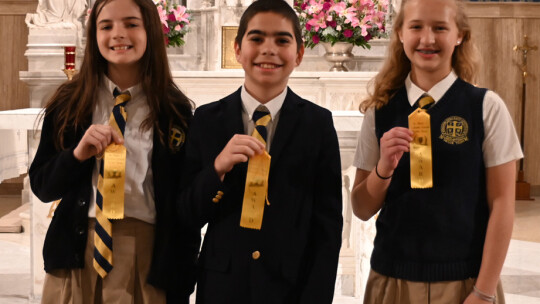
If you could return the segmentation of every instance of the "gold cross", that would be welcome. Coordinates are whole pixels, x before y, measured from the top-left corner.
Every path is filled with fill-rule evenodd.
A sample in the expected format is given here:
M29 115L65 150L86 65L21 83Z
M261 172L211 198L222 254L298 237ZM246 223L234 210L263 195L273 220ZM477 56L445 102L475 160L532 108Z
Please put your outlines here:
M528 43L528 36L524 34L524 45L522 46L515 45L513 48L514 51L521 51L522 53L523 58L522 63L520 67L522 71L522 75L524 80L528 76L527 67L527 55L529 51L537 50L537 46L530 46Z

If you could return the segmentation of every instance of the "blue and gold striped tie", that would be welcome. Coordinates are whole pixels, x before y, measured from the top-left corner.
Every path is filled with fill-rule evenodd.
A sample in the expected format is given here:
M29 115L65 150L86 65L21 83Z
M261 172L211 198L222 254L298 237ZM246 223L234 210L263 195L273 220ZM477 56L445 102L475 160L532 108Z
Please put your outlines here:
M424 94L419 98L418 103L418 107L425 110L429 109L434 102L434 100L431 96L427 94Z
M113 269L113 257L112 252L113 248L112 235L112 223L103 213L103 198L102 193L104 165L103 159L101 159L98 181L98 187L96 195L96 219L94 241L95 246L94 251L94 259L93 263L94 267L100 276L103 278ZM123 138L125 129L127 114L126 116L125 107L126 103L132 98L128 91L120 93L116 88L113 93L115 96L115 103L109 121L109 125L113 127Z
M264 107L260 107L261 110L256 110L253 115L253 120L255 123L255 127L253 131L252 136L256 138L266 145L267 143L267 127L266 129L267 124L271 121L271 116L269 112L264 110L266 110L266 108Z

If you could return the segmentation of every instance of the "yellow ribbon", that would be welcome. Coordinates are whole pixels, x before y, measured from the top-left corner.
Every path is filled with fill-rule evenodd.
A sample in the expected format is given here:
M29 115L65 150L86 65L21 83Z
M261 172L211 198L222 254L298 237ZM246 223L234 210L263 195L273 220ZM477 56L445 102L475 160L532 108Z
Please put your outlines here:
M264 153L250 158L248 165L248 171L246 179L240 225L241 227L260 230L261 229L265 203L268 202L267 196L269 171L270 169L271 156L265 151Z
M103 191L101 192L103 199L103 215L109 219L124 219L124 194L125 176L126 154L126 148L122 145L118 145L113 143L106 148L104 159L104 165L102 187Z
M430 120L430 115L424 110L418 107L414 112L410 114L408 118L409 124L409 128L413 133L413 140L410 145L410 166L411 188L433 188L432 157L431 131Z

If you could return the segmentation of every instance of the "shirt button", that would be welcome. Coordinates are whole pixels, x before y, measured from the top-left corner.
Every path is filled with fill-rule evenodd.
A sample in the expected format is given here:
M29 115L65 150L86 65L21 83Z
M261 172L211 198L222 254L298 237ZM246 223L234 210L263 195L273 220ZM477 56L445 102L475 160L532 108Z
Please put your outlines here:
M85 201L82 199L81 198L78 202L78 204L81 208L82 207L86 205L86 201Z
M85 233L85 229L82 227L78 227L76 230L76 231L79 235L83 235Z
M252 254L252 256L253 260L257 260L259 259L261 255L259 251L254 251Z

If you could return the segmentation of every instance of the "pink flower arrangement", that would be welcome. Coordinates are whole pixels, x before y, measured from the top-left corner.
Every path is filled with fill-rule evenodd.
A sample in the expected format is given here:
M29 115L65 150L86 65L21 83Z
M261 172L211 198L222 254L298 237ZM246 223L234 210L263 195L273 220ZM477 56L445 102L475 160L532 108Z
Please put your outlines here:
M302 28L302 32L305 46L312 48L320 42L327 42L333 45L337 42L346 42L369 49L370 47L369 41L375 37L385 37L385 18L388 11L388 0L295 0L294 7L298 14Z
M161 21L165 38L165 43L167 47L172 46L182 46L186 42L182 39L189 30L188 27L192 18L184 6L175 4L166 2L168 0L152 0L156 5Z

